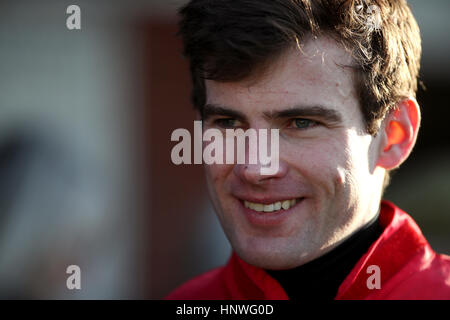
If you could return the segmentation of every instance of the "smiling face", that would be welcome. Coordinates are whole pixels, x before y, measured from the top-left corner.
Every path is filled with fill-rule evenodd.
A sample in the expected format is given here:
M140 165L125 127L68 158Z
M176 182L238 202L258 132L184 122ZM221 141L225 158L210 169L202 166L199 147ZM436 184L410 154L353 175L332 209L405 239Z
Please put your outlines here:
M333 40L324 37L306 42L302 50L289 49L269 68L267 74L256 79L234 82L205 81L207 101L204 112L204 130L211 128L226 129L279 129L279 169L274 175L261 175L260 165L224 164L205 165L205 170L210 194L220 222L233 248L242 259L251 264L268 269L286 269L301 265L326 253L372 218L378 210L385 170L376 165L380 147L379 136L374 137L365 132L363 119L353 81L352 69L341 66L353 64L350 55Z

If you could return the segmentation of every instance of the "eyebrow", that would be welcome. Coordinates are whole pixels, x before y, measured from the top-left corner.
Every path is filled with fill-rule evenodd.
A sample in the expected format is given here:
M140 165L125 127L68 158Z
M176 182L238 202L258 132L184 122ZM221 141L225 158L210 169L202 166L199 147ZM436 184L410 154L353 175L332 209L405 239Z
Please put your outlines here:
M264 116L270 119L282 118L305 117L317 117L329 122L338 123L342 122L343 117L341 113L334 109L319 105L315 106L294 106L294 107L279 111L264 112Z
M212 104L206 104L202 109L201 116L202 114L202 119L205 120L212 116L218 115L231 117L236 119L240 121L246 121L247 119L244 113L223 106Z
M275 119L301 117L317 117L329 122L338 123L342 123L342 114L338 111L334 109L319 105L313 106L296 106L288 108L284 110L264 112L263 115L267 118L272 120ZM247 118L244 113L224 106L213 104L207 104L203 107L202 114L202 118L205 120L214 115L219 115L231 117L241 121L247 121Z

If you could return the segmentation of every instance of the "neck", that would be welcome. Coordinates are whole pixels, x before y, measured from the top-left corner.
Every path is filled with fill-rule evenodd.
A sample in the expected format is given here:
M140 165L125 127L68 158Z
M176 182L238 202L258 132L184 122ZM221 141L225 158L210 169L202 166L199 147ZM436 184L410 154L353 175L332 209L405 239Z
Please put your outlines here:
M368 250L371 245L380 235L382 230L378 223L378 213L376 216L342 243L324 255L301 266L292 269L284 270L266 270L269 274L279 282L284 289L291 300L310 299L314 298L323 299L332 299L336 296L338 288L362 256Z

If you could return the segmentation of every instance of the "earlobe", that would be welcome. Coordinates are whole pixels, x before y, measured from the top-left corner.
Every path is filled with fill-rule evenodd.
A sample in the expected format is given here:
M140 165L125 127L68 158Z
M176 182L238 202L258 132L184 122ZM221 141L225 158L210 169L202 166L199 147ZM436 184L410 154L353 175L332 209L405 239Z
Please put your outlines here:
M377 165L388 170L394 169L406 160L413 148L416 141L420 123L420 109L417 102L413 97L402 101L397 104L397 108L389 113L383 121L382 134L380 153L378 159Z

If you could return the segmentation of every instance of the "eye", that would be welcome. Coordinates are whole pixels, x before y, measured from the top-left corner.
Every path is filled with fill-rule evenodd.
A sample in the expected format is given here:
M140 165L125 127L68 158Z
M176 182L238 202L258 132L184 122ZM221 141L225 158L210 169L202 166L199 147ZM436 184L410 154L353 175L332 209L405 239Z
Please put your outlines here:
M233 118L222 118L214 120L214 124L219 127L225 129L230 129L234 128L239 125L239 121Z
M306 129L317 125L319 124L315 121L308 119L301 118L297 118L292 120L291 126L296 129Z

